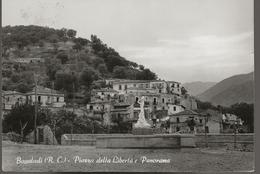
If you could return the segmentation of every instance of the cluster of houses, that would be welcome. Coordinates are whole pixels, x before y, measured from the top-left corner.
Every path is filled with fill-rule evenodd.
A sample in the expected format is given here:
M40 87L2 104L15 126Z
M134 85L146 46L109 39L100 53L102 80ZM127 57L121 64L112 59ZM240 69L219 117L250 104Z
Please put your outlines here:
M159 80L123 80L113 79L104 81L109 87L107 88L95 89L91 91L91 101L86 106L75 109L75 113L80 116L84 115L92 118L100 119L104 125L112 126L120 123L118 121L134 123L137 121L140 110L140 105L138 102L143 95L145 98L145 117L152 126L164 128L170 133L182 132L185 133L189 132L200 133L206 131L210 133L222 133L227 125L231 125L238 120L237 116L231 114L227 115L223 115L219 112L210 110L199 112L195 98L186 93L182 93L182 87L179 82ZM66 107L64 96L61 92L40 86L37 86L37 96L36 100L41 104L41 107L45 107L59 109L65 109ZM15 105L20 104L27 103L31 104L35 103L35 88L32 91L24 94L16 91L4 91L3 95L4 113L6 113L12 109ZM241 119L238 124L242 124ZM224 121L225 126L222 125Z
M40 86L37 86L36 91L35 90L35 88L31 91L27 93L23 93L15 91L3 91L2 97L3 103L3 109L4 113L3 115L7 114L11 109L17 105L24 104L34 104L36 99L39 104L43 107L57 108L61 108L65 106L66 105L65 101L64 96L61 92L51 89ZM35 98L35 92L37 93L37 98Z

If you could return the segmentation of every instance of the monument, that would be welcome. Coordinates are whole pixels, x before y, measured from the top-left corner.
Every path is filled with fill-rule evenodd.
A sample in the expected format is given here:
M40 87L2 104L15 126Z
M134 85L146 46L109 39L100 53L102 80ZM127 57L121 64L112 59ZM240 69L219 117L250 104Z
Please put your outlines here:
M140 104L140 111L139 116L137 121L138 122L134 124L133 127L132 133L135 135L142 135L153 134L153 129L152 129L150 124L146 121L145 117L144 108L144 97L143 95L138 103Z

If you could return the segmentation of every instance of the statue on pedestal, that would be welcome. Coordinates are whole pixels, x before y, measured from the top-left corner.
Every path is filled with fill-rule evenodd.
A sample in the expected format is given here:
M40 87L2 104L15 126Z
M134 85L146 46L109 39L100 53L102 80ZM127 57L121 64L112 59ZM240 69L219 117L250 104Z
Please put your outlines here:
M142 96L139 102L138 100L139 105L140 103L140 110L139 117L137 123L134 124L134 128L149 128L152 126L145 120L144 107L144 96Z

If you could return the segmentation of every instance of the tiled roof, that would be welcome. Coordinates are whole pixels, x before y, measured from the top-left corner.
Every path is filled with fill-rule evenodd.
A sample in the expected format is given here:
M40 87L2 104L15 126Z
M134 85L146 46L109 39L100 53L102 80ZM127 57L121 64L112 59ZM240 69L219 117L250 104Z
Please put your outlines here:
M37 86L37 93L40 94L47 94L51 95L49 94L56 95L64 95L64 94L56 90L55 90L41 86ZM35 94L34 93L35 89L34 87L32 91L27 93L29 95Z
M117 92L115 93L119 92L115 90L110 88L106 89L108 88L104 88L100 89L93 89L93 92Z
M123 79L121 80L116 81L113 83L142 83L157 82L166 82L162 80L127 80Z
M25 94L15 91L3 91L3 95L14 95L15 94L19 95L23 95Z
M187 115L198 115L200 114L196 112L191 110L185 110L178 113L174 114L171 115L174 116Z

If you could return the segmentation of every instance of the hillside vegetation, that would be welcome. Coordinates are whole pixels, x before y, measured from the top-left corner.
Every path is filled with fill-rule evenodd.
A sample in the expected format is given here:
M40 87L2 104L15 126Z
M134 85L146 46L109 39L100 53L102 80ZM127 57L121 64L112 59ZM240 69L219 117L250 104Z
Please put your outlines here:
M54 84L54 88L69 93L73 91L83 94L88 93L91 88L99 88L101 85L92 83L100 79L109 78L148 80L152 80L157 79L157 75L144 66L128 60L120 55L117 51L107 45L99 38L95 35L91 35L89 39L78 37L76 37L77 33L75 30L62 28L63 29L55 29L46 27L32 26L7 26L3 27L3 49L4 63L3 70L4 84L3 86L4 90L16 90L22 92L26 92L32 89L33 85L33 73L37 74L38 83L50 87ZM30 64L22 63L17 63L18 58L40 58L44 59L44 63L36 63Z

